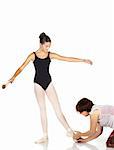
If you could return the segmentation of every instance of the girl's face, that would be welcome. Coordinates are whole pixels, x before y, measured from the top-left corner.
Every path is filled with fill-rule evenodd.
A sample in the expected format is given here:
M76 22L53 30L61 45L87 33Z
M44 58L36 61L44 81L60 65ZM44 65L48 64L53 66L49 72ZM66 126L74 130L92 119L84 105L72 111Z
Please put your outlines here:
M84 111L79 114L81 114L85 116L85 117L89 115L90 114L86 111Z
M41 45L44 51L48 51L49 47L50 49L51 43L49 42L45 42L45 43Z

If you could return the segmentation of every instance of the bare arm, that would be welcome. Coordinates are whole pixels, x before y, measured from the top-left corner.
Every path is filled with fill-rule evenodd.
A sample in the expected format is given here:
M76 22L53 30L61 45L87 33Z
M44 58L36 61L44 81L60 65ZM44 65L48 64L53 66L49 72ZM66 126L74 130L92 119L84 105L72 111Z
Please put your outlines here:
M82 136L86 136L88 137L84 139L80 139L77 141L82 142L87 142L98 137L102 132L102 128L103 129L98 122L99 112L100 114L99 110L97 110L92 114L90 116L90 130L84 133L80 133L79 131L80 137Z
M96 131L97 127L99 114L99 110L97 110L92 114L90 116L90 130L84 133L80 133L82 137L83 136L89 136L93 135Z
M67 57L59 55L55 53L50 53L50 57L53 59L62 60L62 61L75 62L83 62L87 63L92 64L92 61L88 59L84 59L72 57Z
M14 80L22 71L28 64L31 60L34 60L34 54L33 53L29 54L29 55L24 62L16 71L13 76L9 79L7 83L2 86L2 88L5 88L8 84L13 82Z
M88 138L83 139L79 139L78 142L84 142L82 143L88 142L96 138L101 135L103 131L103 127L100 126L100 124L97 124L97 128L96 132L92 135L87 137Z
M91 115L90 116L90 130L86 132L82 133L78 131L76 135L75 133L73 138L75 139L78 139L83 136L87 136L88 137L94 135L96 133L98 120L99 112L99 110L97 110Z

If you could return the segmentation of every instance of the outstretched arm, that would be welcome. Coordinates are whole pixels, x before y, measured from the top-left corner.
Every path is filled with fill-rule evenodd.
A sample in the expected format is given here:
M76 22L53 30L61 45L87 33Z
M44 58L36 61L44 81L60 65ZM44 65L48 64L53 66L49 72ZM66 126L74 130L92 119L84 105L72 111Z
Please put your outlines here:
M2 85L2 88L5 88L8 84L13 82L14 80L22 71L27 65L30 61L34 59L34 54L33 53L29 54L29 55L24 62L16 71L12 77L7 81L7 83Z
M88 59L84 59L72 57L67 57L59 55L55 53L50 53L50 57L53 59L62 60L62 61L75 62L84 62L92 65L92 61Z
M91 133L90 135L90 131L88 131L84 133L82 133L78 131L75 133L74 131L73 139L76 140L78 141L76 142L83 142L84 143L94 139L101 135L103 131L103 126L102 128L98 122L96 129L96 130L93 134ZM83 139L81 136L85 136L87 137Z
M97 129L95 133L93 134L92 134L86 138L84 139L80 139L76 141L80 142L85 143L90 141L96 138L101 135L103 131L103 127L100 126L100 124L97 124Z

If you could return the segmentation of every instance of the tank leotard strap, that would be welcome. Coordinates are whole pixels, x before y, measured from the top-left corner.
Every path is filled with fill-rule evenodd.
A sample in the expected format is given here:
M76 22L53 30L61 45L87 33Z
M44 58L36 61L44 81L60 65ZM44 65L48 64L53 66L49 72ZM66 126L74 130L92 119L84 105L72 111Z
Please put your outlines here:
M50 58L50 50L48 53L48 57Z
M33 52L35 56L35 60L36 58L37 57L35 52Z
M33 52L35 56L37 55L35 54L37 53Z

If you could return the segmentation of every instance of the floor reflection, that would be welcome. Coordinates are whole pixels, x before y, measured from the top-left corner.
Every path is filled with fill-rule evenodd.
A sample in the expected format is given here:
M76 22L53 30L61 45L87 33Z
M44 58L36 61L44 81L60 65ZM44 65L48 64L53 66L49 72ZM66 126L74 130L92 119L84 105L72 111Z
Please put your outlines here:
M100 150L94 145L93 145L86 143L74 143L73 146L65 150L80 150L80 147L82 149L83 147L83 150L85 146L86 147L91 150Z
M100 149L107 150L114 150L114 148L107 148L104 146L103 148L101 144L101 146L97 145L97 147L94 145L87 143L73 143L72 147L67 148L66 150L81 150L87 148L89 150L102 150ZM50 144L47 142L48 143L39 144L40 147L38 147L42 149L40 150L50 150L48 147L48 145L50 145L49 147L51 146L51 143ZM101 147L102 147L102 148L101 149Z
M40 144L39 144L42 148L42 150L48 150L48 142Z

